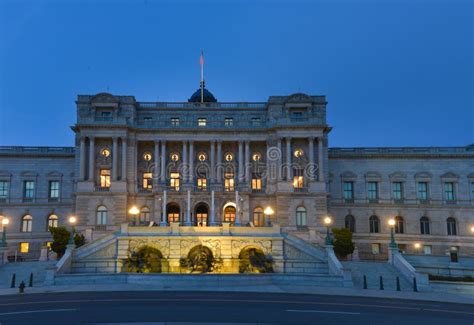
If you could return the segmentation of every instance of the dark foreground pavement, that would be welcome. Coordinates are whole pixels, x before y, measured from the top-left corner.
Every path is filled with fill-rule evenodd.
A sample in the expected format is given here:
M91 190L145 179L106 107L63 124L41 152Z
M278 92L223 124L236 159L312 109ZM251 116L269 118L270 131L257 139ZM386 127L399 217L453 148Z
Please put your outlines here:
M107 323L196 324L228 324L232 323L247 324L415 324L419 325L428 324L474 324L474 307L470 305L359 297L256 293L188 292L91 292L13 295L0 297L0 324L84 324Z

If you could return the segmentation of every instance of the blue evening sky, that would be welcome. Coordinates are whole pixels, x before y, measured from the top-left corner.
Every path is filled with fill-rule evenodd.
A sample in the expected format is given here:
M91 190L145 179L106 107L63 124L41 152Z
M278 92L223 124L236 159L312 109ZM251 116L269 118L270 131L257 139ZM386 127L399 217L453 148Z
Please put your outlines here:
M74 135L70 128L75 122L75 101L77 94L93 94L108 90L114 94L133 95L140 101L185 101L199 87L199 51L204 50L206 62L206 85L220 101L264 101L271 95L286 95L297 92L328 96L328 122L333 127L329 146L453 146L474 143L474 124L473 1L466 0L312 1L157 1L153 0L121 1L46 1L0 0L0 145L32 145L73 146Z

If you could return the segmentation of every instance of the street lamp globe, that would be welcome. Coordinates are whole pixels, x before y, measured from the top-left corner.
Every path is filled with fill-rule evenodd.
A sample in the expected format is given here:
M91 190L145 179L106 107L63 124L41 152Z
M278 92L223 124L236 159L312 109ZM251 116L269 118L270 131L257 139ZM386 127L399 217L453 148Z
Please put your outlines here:
M421 246L421 244L419 243L415 243L414 245L415 249L419 249Z
M331 224L332 222L332 221L331 217L325 217L324 219L324 223L327 225Z
M4 217L2 220L2 225L5 226L9 224L9 219Z
M70 216L68 221L69 221L70 224L73 225L77 222L77 218L74 216Z
M269 215L269 216L274 214L274 210L269 206L265 208L264 213L264 214Z
M138 215L140 213L139 209L135 206L133 206L129 209L129 213L132 215Z
M393 219L389 219L388 224L393 227L395 224L395 220Z
M471 229L470 229L473 234L474 234L474 226L471 226Z

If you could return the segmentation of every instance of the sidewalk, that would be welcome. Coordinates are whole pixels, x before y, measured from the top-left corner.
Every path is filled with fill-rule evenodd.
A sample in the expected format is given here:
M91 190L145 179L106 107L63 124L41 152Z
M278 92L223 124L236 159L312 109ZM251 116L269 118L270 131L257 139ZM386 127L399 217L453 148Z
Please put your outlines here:
M374 290L366 290L351 288L314 287L286 286L267 285L263 286L248 286L228 287L218 286L210 288L203 288L195 285L193 288L175 287L171 284L164 287L160 286L129 284L109 284L99 285L95 284L93 285L48 286L32 287L25 287L25 294L53 293L74 292L90 292L95 291L102 292L125 291L204 291L227 292L251 292L274 293L305 294L341 296L369 297L377 298L400 299L449 303L470 304L474 305L474 299L473 295L430 292L406 292ZM19 288L9 288L7 289L0 289L0 302L1 296L12 295L19 295Z

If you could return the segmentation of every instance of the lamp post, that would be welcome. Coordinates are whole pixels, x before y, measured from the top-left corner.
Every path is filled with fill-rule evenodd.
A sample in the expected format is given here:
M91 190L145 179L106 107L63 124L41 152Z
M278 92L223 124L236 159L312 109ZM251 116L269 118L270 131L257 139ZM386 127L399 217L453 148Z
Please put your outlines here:
M474 235L474 224L473 227L472 225L470 229L472 234Z
M417 252L419 252L417 251L421 248L421 244L419 243L414 243L414 247Z
M324 222L326 226L327 229L325 241L326 246L332 245L333 243L330 233L330 225L332 222L332 221L331 217L328 216L324 218Z
M0 245L2 247L7 247L6 236L6 230L7 226L9 223L9 219L5 217L3 217L2 222L3 228L2 241Z
M390 219L388 222L388 223L390 227L390 242L389 247L392 248L397 248L397 245L395 241L394 231L395 221L394 219Z
M129 209L129 213L132 217L132 225L135 226L136 224L136 217L140 212L138 208L135 205L133 206Z
M71 234L69 240L68 245L74 245L74 240L75 230L74 225L77 221L77 218L74 216L70 216L68 220L71 226Z
M269 206L264 209L264 213L266 221L267 226L271 226L271 221L270 219L273 214L274 214L274 210Z

